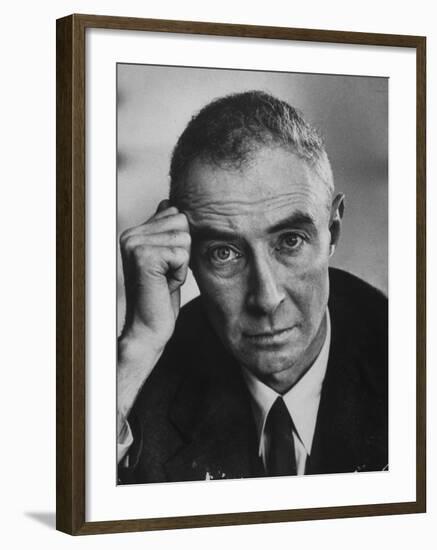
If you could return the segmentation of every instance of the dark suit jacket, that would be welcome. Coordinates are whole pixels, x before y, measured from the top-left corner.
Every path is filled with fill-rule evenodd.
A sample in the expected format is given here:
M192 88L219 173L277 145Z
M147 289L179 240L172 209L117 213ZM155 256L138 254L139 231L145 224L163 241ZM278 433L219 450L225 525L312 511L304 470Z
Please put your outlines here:
M134 442L129 450L129 467L119 466L119 483L139 483L226 478L259 477L265 475L258 453L258 441L248 391L242 377L240 368L219 342L203 313L201 299L197 298L181 309L174 334L159 362L140 392L128 418L134 437ZM336 269L330 269L330 289L329 308L331 320L331 346L325 379L323 384L312 450L306 466L307 474L382 470L388 464L388 333L387 300L380 292L355 276Z

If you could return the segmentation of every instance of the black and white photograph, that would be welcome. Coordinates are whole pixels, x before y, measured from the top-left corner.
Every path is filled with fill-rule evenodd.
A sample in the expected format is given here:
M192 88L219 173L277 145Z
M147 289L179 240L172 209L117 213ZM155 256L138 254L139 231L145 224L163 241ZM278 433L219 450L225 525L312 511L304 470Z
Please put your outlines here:
M389 472L388 341L388 135L389 79L383 77L240 70L117 63L117 243L117 403L117 453L116 480L119 485L333 474Z
M272 546L306 550L435 550L437 535L437 439L434 435L437 418L437 284L437 161L434 152L437 133L437 29L434 3L418 0L406 8L394 0L357 5L343 0L300 2L133 0L30 2L20 0L3 4L2 53L2 298L2 513L2 549L100 550L103 541L105 550L273 550Z

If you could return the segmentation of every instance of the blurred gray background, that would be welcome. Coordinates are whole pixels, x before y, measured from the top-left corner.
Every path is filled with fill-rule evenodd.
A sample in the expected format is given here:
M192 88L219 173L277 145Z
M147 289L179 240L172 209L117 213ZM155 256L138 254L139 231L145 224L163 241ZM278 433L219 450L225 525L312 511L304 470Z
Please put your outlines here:
M387 293L388 277L388 79L376 77L267 72L123 64L117 64L117 189L118 209L117 229L118 235L128 227L140 224L153 214L160 200L168 197L170 156L176 141L193 114L211 100L229 93L254 89L264 90L286 101L303 112L306 119L318 129L324 137L327 150L333 168L336 190L346 193L346 206L342 236L332 264L358 275ZM119 255L118 260L118 326L122 328L125 307L122 269ZM198 291L191 274L182 291L183 303L192 298Z

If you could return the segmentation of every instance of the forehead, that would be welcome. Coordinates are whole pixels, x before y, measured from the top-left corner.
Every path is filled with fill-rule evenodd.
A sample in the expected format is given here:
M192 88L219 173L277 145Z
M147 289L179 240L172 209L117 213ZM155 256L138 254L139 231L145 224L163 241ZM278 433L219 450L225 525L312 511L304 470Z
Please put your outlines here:
M241 229L247 224L260 227L273 223L282 217L298 212L306 214L316 221L326 216L327 209L328 191L325 185L305 161L283 148L265 148L257 151L252 158L239 169L216 166L199 160L194 161L187 172L184 183L183 195L180 206L187 215L191 225L219 226L224 229Z

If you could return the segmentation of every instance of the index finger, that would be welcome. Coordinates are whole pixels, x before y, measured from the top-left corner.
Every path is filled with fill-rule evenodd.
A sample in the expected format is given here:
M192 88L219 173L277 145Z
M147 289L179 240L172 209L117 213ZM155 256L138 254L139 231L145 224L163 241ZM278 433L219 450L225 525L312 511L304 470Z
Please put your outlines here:
M160 201L157 208L156 212L152 217L152 218L157 219L159 219L173 215L179 214L179 210L175 207L170 205L170 201L167 199L165 199Z

